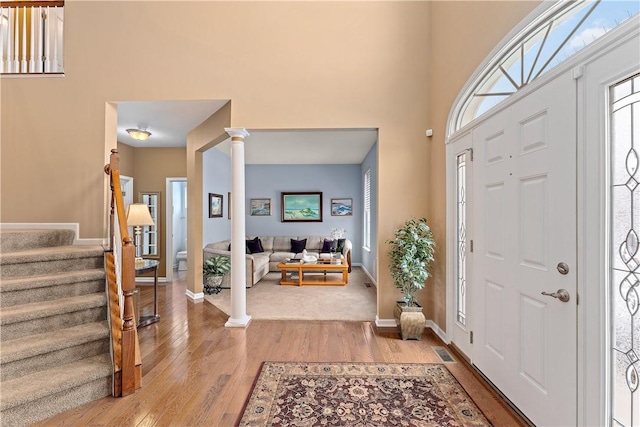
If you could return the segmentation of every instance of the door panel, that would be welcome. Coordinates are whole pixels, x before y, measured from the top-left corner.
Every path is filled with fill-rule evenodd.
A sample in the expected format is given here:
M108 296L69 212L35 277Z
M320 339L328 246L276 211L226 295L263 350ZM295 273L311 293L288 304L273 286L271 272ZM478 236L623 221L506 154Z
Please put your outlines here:
M475 255L473 260L474 282L484 284L474 296L474 333L478 344L474 349L473 362L525 415L538 425L575 425L576 421L576 231L576 85L570 73L565 73L503 110L486 119L473 130L473 145L476 158L473 181ZM555 292L561 288L568 290L571 297L567 303L540 293ZM555 267L560 261L569 264L569 274L561 275Z

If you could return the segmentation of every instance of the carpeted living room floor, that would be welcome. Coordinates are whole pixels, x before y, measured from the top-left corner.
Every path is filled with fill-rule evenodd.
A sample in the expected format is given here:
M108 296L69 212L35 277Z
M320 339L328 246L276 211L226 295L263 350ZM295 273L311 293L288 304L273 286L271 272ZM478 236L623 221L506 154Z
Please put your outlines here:
M279 286L281 274L277 272L270 272L254 286L247 289L247 312L253 319L286 320L332 320L355 321L374 321L376 316L376 288L360 267L354 267L349 275L349 283L344 286ZM205 300L229 315L231 314L230 289L223 289L219 294L205 295Z

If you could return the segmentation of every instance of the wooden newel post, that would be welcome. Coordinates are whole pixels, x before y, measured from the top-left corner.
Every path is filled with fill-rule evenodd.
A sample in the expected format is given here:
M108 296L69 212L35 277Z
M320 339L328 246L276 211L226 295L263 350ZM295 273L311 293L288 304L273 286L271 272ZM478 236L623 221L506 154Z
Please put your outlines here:
M128 236L123 239L122 262L122 290L124 298L124 311L123 316L122 339L122 395L125 396L134 393L139 386L137 383L135 350L136 328L134 320L134 304L135 274L135 247L131 237Z
M110 202L109 225L109 239L108 246L109 250L113 250L113 241L115 232L114 228L115 220L115 212L116 206L115 197L114 190L115 192L112 171L119 171L119 155L117 149L111 149L110 161L104 168L105 173L109 175L110 193Z

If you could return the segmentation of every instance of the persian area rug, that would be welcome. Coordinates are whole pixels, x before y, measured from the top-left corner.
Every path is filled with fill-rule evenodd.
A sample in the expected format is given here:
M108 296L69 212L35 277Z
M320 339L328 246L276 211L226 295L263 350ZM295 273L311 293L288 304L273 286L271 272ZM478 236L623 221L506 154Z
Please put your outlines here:
M264 362L239 424L241 426L374 426L491 426L488 421L457 381L442 364L323 363L286 363Z

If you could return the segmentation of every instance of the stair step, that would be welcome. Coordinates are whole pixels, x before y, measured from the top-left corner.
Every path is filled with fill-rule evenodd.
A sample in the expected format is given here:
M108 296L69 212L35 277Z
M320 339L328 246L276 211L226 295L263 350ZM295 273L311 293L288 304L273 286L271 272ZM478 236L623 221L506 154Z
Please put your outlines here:
M0 231L0 250L5 253L15 251L46 247L62 246L71 245L75 237L75 233L73 230L53 229L43 229L39 230L33 229L4 229Z
M4 308L0 313L0 326L2 330L0 341L8 341L32 334L42 333L77 325L106 319L106 295L102 293L92 294L20 305Z
M110 327L108 317L103 247L74 245L75 232L71 230L5 230L0 230L0 422L3 427L23 427L112 394L113 382L113 366L110 353Z
M4 253L0 253L0 278L4 279L9 278L49 274L67 271L74 271L88 269L104 268L104 249L100 246L61 246L53 248L40 248L14 252Z
M17 305L82 295L104 291L105 287L105 273L103 269L92 269L35 276L25 276L0 280L0 307L7 307Z
M101 355L66 364L11 380L2 382L2 399L0 403L0 408L3 427L22 425L27 425L52 416L83 404L111 394L111 385L112 367L109 355L105 353Z
M88 323L73 327L59 330L55 334L47 333L32 335L5 342L0 349L0 381L5 381L66 363L108 352L109 348L109 327L106 321Z

